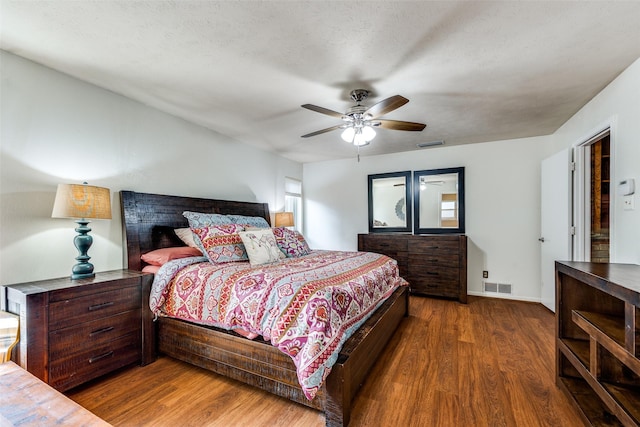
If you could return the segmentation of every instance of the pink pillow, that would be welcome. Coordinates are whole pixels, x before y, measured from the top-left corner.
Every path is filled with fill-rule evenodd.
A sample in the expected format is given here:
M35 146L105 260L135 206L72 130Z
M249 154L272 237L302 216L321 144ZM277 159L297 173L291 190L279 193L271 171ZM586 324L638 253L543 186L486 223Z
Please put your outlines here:
M161 266L171 260L182 258L197 256L202 256L201 251L196 248L185 246L181 247L171 247L159 249L146 253L141 256L141 260L148 264L152 265Z
M151 265L147 265L143 267L142 272L156 274L161 267L162 266Z
M288 257L297 257L309 254L311 250L303 236L299 232L283 227L274 227L272 230L279 248Z

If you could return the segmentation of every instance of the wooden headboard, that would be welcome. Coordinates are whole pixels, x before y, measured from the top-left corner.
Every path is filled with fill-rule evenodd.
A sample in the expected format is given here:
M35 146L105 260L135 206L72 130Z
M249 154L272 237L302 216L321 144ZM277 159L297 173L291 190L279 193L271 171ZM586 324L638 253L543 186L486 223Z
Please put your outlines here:
M122 190L120 194L124 239L126 246L127 268L141 271L142 265L140 258L141 255L152 250L172 245L171 241L164 238L159 238L163 230L170 230L177 228L188 227L188 222L183 215L184 211L225 214L231 214L263 217L271 224L268 203L245 202L208 199L141 193Z

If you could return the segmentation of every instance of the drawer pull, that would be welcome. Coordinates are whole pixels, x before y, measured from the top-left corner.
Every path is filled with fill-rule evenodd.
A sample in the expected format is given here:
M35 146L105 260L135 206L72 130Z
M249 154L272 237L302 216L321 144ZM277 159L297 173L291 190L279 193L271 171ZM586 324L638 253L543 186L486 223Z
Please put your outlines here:
M94 311L109 307L110 306L114 305L114 302L108 302L99 304L93 305L88 307L89 311Z
M114 354L113 350L108 352L101 355L90 358L89 361L90 364L94 363L105 358L112 357Z
M440 274L437 272L427 272L428 275L436 276Z
M108 332L114 330L114 327L112 326L108 326L110 327L106 327L90 332L89 336L92 337L99 334Z
M389 245L389 243L380 243L379 246L384 247L388 247Z

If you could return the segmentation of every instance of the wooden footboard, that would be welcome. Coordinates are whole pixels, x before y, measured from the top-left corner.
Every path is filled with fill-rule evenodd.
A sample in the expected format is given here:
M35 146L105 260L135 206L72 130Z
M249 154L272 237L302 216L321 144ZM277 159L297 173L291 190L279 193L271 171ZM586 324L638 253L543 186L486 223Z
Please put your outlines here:
M312 402L306 399L298 383L295 367L291 359L270 344L260 340L250 341L229 332L168 318L159 318L158 351L173 357L228 377L260 388L293 401L325 412L327 426L347 426L350 418L351 403L369 371L395 331L402 318L408 315L408 289L403 287L396 290L392 295L356 332L345 344L323 387Z

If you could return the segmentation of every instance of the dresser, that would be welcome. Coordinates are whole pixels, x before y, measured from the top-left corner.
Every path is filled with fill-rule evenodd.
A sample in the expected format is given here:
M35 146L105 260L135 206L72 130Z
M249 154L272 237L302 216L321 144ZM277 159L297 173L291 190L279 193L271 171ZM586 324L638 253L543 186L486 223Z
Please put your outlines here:
M556 318L557 322L556 357L556 382L579 409L585 421L594 426L640 426L640 265L575 262L556 262Z
M153 275L130 270L115 270L96 274L94 278L73 280L69 277L1 286L2 308L20 316L20 340L13 353L12 360L38 378L60 391L64 391L119 368L132 364L148 364L155 359L155 340L152 314L148 306L148 298Z
M467 241L465 235L419 235L382 233L358 234L358 251L381 253L395 259L398 263L400 276L406 279L410 285L411 293L417 295L442 297L456 299L463 303L467 303Z

